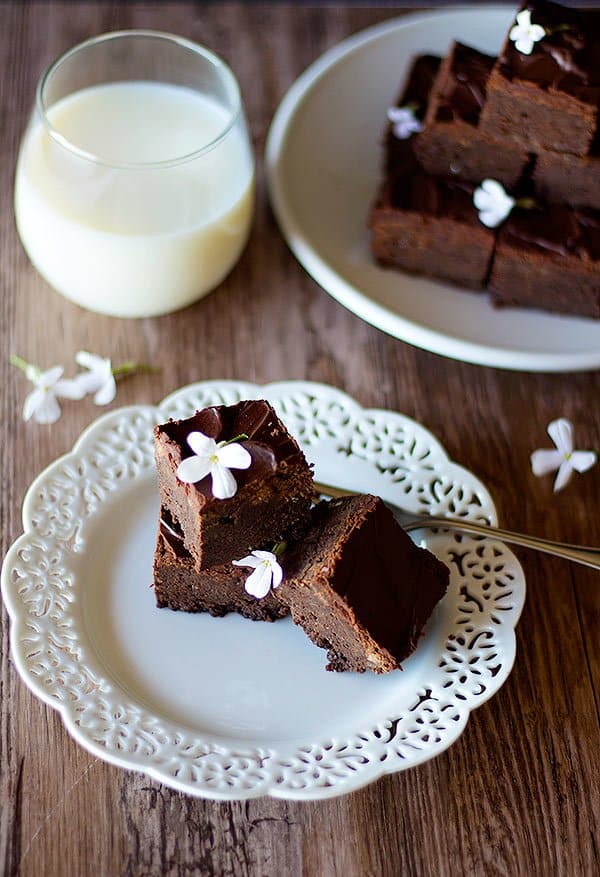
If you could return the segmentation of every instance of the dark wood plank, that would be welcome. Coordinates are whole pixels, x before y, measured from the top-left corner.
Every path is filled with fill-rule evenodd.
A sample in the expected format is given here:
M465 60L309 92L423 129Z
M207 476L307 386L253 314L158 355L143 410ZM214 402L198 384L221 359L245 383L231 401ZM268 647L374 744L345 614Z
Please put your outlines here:
M441 438L451 456L477 473L494 494L504 523L561 538L600 545L600 467L573 482L565 492L553 498L550 480L534 480L529 469L529 452L545 443L546 422L561 414L574 420L579 447L600 447L599 374L533 375L497 371L453 362L402 344L365 325L331 300L293 260L266 205L263 176L259 173L259 206L251 242L243 259L218 292L184 312L156 320L118 321L86 313L52 293L29 265L15 234L9 196L17 149L40 71L58 52L92 34L121 27L142 26L178 32L210 45L230 62L241 80L257 154L262 150L269 121L284 91L309 62L344 36L398 13L394 9L235 4L14 3L0 5L0 193L0 385L3 428L0 449L0 536L3 551L20 532L20 501L33 475L65 450L97 412L91 405L70 406L52 429L23 424L19 415L25 383L6 363L11 350L43 365L66 361L82 346L120 359L135 358L161 365L160 376L134 378L120 387L118 404L155 400L191 380L219 377L265 381L298 377L333 383L366 405L398 409L416 418ZM0 676L0 871L5 874L44 875L132 874L307 875L599 874L600 761L598 699L600 680L600 600L597 574L550 559L523 554L530 595L518 632L518 658L514 672L500 694L474 714L459 742L434 762L381 781L349 797L311 805L268 800L227 804L187 798L139 775L123 772L91 757L67 736L56 714L32 697L18 678L8 656L8 620L3 612Z

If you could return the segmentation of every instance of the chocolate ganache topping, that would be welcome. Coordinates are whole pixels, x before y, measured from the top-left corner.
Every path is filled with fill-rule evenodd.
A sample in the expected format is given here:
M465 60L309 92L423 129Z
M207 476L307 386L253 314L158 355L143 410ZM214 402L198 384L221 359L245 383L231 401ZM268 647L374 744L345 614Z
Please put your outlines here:
M502 234L506 242L513 246L535 250L550 252L560 256L572 256L580 258L584 261L598 261L600 257L600 214L594 211L576 210L562 206L551 207L545 206L543 210L520 211L516 210L512 213L503 230Z
M527 55L519 52L512 41L508 41L504 52L500 58L500 70L510 80L521 79L533 82L544 89L553 89L567 93L587 104L598 105L600 98L600 10L577 10L553 4L545 4L539 8L534 4L530 4L532 22L545 28L547 32L543 39L536 43L531 53Z
M436 120L446 122L461 120L472 125L477 125L480 113L485 101L487 81L495 60L494 58L483 54L460 43L455 43L453 51L453 61L451 70L444 88L439 97L439 105L436 115Z
M214 406L200 411L191 419L184 421L171 421L162 427L169 438L179 445L182 460L193 455L186 438L192 430L201 432L218 442L231 440L243 435L248 437L239 441L250 453L252 460L250 467L245 470L235 470L233 474L239 486L260 478L267 477L277 471L280 465L290 464L302 459L302 453L294 440L280 427L272 407L265 400L249 400L230 406ZM194 485L197 489L208 497L212 497L210 477Z

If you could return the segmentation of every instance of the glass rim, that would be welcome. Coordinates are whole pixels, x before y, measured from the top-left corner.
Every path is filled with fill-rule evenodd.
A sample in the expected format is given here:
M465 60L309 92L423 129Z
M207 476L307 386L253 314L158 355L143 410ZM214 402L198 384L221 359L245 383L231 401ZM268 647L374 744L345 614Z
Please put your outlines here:
M186 38L169 33L150 29L129 29L103 33L83 41L63 52L52 61L40 77L36 89L36 108L49 135L54 141L74 155L89 162L113 168L135 170L173 167L193 160L212 150L227 137L239 119L242 109L241 93L238 81L229 65L213 52L200 44ZM184 155L159 161L145 162L125 162L113 161L77 146L55 128L48 117L48 110L44 98L44 90L52 74L68 59L86 48L112 40L138 37L160 39L191 51L211 63L225 80L227 87L234 99L234 105L229 119L219 134L206 144Z

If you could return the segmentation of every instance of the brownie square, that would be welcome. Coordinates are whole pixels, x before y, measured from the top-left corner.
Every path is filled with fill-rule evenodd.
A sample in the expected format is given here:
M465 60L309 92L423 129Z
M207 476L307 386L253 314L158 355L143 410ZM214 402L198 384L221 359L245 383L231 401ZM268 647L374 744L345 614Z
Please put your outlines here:
M475 289L483 288L487 278L495 239L494 232L481 224L473 204L474 185L457 180L438 178L418 171L406 176L400 175L385 182L370 217L372 253L382 266L397 268L409 272L433 276Z
M401 92L396 103L396 107L410 107L416 117L420 122L424 121L427 110L430 93L441 63L441 58L431 55L421 55L415 59L410 69L405 86ZM394 134L393 125L389 124L386 132L385 143L385 174L401 171L405 173L417 169L418 165L413 148L418 138L418 134L401 140Z
M500 230L489 286L494 304L529 307L596 318L600 318L600 214L595 211L576 210L563 206L545 206L540 210L515 210Z
M598 127L600 92L600 12L596 10L579 10L552 3L532 2L522 8L530 10L532 23L542 26L548 33L534 45L530 55L519 52L508 36L487 84L487 99L481 115L480 128L483 133L496 138L505 138L520 143L537 152L544 149L583 155L588 153Z
M250 400L227 406L209 407L184 420L173 421L154 427L155 454L161 503L181 527L186 550L193 556L197 569L205 569L238 559L252 549L287 538L301 531L309 516L313 490L312 471L297 443L288 432L270 405L265 400ZM228 441L242 435L248 436L241 443L250 454L251 464L248 469L232 471L237 484L237 491L233 497L219 500L213 496L210 475L195 484L182 483L176 475L181 460L193 455L186 438L195 430L219 442Z
M529 157L525 147L512 143L502 142L481 133L478 128L479 117L485 102L487 81L496 59L460 43L454 43L449 54L442 63L432 89L426 114L424 131L415 138L414 153L426 172L434 175L451 176L477 183L488 177L494 178L508 188L514 187L520 179Z
M154 587L157 606L190 612L208 612L217 618L231 612L236 612L249 619L271 621L289 614L287 608L270 593L259 601L245 591L244 585L249 570L236 567L229 563L203 570L196 570L194 559L185 547L182 533L168 511L162 508L154 559Z
M447 567L428 551L417 547L399 525L391 512L379 497L353 496L321 503L313 509L311 527L301 542L283 555L284 580L274 595L291 609L293 619L319 647L327 649L328 670L383 673L395 669L415 649L427 619L447 589L449 574Z
M536 194L546 201L552 203L565 203L573 206L600 209L600 142L589 156L576 156L568 154L545 151L538 155L534 170L533 179Z

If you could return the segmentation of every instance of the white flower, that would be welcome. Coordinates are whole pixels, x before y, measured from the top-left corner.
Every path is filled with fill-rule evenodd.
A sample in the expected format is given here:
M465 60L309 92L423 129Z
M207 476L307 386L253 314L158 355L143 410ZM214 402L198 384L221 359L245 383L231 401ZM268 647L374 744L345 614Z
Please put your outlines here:
M62 380L63 367L56 366L44 372L33 366L28 364L25 370L26 377L35 385L35 389L26 397L22 413L23 419L27 421L32 418L40 424L53 424L61 417L61 409L57 398L78 399L83 398L83 392L74 380Z
M582 474L596 464L597 456L594 451L581 451L573 449L573 426L568 420L561 418L550 423L547 429L549 435L555 445L556 449L542 449L534 451L531 456L531 464L534 475L539 476L558 470L557 476L554 483L554 492L560 491L569 481L574 470Z
M492 179L485 179L478 188L474 191L473 198L474 205L479 212L479 220L490 229L496 227L505 220L515 205L515 199L508 195L500 183Z
M541 25L531 23L531 10L525 9L518 13L516 17L517 24L513 26L509 33L509 39L514 42L517 50L522 53L527 55L531 54L535 43L543 39L547 32Z
M245 582L245 590L253 596L260 599L266 596L271 588L275 589L280 585L283 578L283 571L275 554L265 551L255 550L249 555L237 561L233 560L233 565L241 567L249 567L254 569Z
M395 137L402 140L410 138L413 133L418 133L423 130L423 126L416 116L413 110L409 107L395 107L388 109L387 114L388 119L392 124Z
M249 452L241 445L234 441L217 443L214 439L207 436L201 432L196 431L190 433L187 437L187 443L195 454L183 460L178 466L177 475L182 482L193 483L200 481L210 474L212 478L212 494L218 499L226 499L234 496L237 491L237 482L229 470L234 469L248 469L251 464L251 457Z
M79 351L75 357L77 364L88 370L77 375L74 380L82 389L82 395L94 393L94 404L99 405L106 405L113 401L116 395L116 383L110 359L98 356L85 351Z

